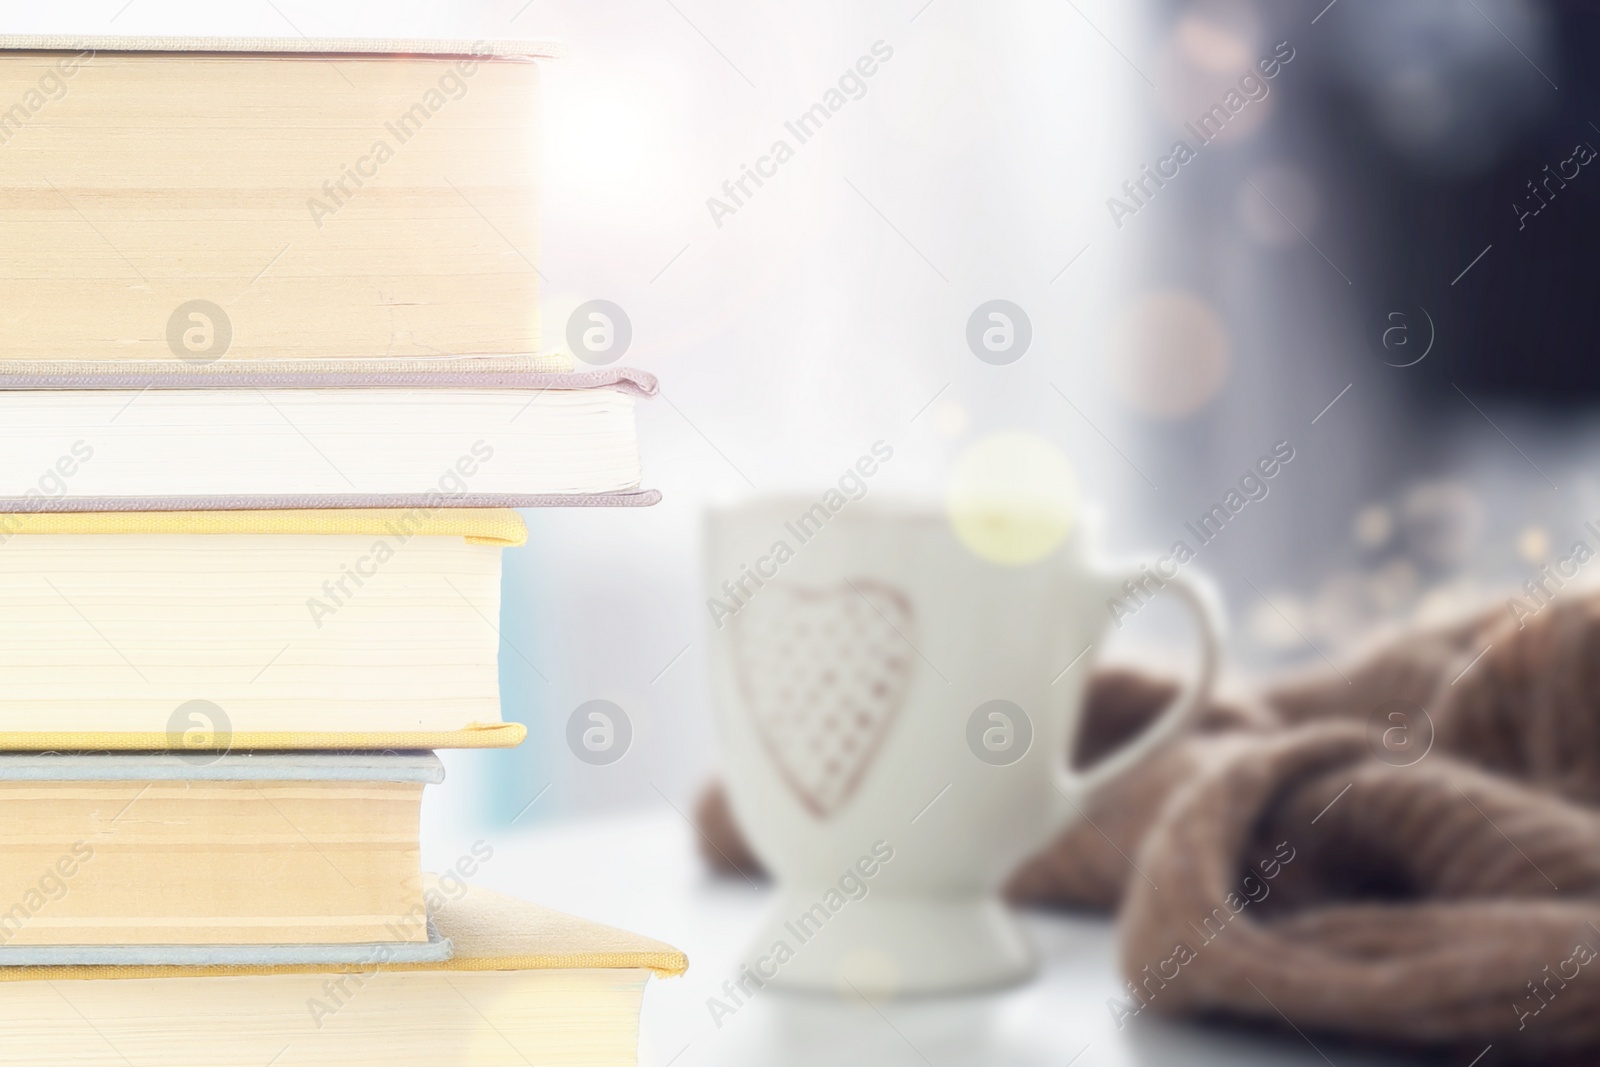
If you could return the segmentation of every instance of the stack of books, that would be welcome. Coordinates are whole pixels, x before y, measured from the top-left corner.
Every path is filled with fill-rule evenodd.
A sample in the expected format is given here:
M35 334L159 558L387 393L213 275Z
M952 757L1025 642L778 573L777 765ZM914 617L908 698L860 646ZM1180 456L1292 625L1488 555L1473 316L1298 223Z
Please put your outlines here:
M527 538L517 507L645 505L632 407L655 380L630 370L575 370L570 355L539 355L537 232L537 59L557 54L549 45L503 42L0 38L0 256L9 265L0 366L0 1063L216 1064L635 1063L639 1003L647 977L687 966L673 947L469 886L483 856L466 855L435 878L420 870L419 813L424 788L444 776L434 748L516 746L526 727L502 720L497 683L502 552Z

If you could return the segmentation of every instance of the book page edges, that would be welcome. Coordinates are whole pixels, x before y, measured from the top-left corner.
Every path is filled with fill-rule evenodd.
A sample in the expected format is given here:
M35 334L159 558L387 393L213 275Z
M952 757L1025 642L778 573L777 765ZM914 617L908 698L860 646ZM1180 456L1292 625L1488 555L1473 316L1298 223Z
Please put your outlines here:
M559 59L569 54L566 46L558 42L534 40L385 38L309 38L73 35L0 35L0 51L21 52L96 52L273 55L323 57L330 56L414 57L447 59L464 58L511 60Z
M359 357L344 359L240 357L201 365L172 360L106 358L12 359L3 361L4 377L36 378L47 384L7 384L6 388L99 388L101 379L131 379L131 388L160 387L169 380L200 383L212 387L231 387L235 380L279 379L298 380L310 385L327 375L339 381L364 377L391 379L398 385L407 375L444 376L471 379L478 375L506 376L577 374L576 361L569 353L558 351L535 354L448 356Z
M371 732L276 731L235 732L227 737L228 748L235 751L258 750L341 750L358 751L508 748L519 746L528 734L526 726L517 722L473 723L459 730ZM100 752L105 751L168 751L172 745L172 736L166 732L117 731L98 732L0 731L0 751Z
M296 509L249 511L14 512L0 515L0 533L6 538L23 534L108 534L209 535L232 534L265 535L395 535L462 536L470 543L514 548L527 542L527 527L519 513L509 509L452 508L445 505L448 498L441 494L437 506L400 509Z
M499 971L593 969L647 970L659 977L673 977L686 972L689 963L684 953L662 942L470 885L459 898L446 903L431 915L441 937L451 939L457 952L450 961L438 963L291 964L266 966L93 965L0 968L0 981L83 980L114 980L290 974L449 971ZM429 893L442 893L434 876L426 877Z

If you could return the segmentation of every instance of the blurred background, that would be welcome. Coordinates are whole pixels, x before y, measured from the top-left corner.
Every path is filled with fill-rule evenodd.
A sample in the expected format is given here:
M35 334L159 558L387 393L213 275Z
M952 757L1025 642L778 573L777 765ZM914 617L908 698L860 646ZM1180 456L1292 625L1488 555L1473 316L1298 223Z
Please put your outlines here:
M1596 303L1584 264L1600 211L1600 114L1592 55L1600 13L1569 0L944 0L745 2L738 0L389 0L378 2L110 0L8 10L10 31L557 38L572 54L544 66L544 323L548 345L561 345L571 310L595 298L619 304L633 325L626 363L660 375L663 395L640 407L646 484L665 493L655 509L529 512L530 546L508 554L502 671L506 715L529 724L530 742L514 752L445 753L452 780L430 797L425 833L452 840L644 811L686 813L717 763L708 696L699 524L708 501L825 487L878 439L895 449L870 492L938 497L963 450L997 430L1028 430L1064 450L1115 554L1155 560L1281 441L1295 457L1196 559L1228 605L1232 669L1246 675L1335 660L1393 627L1449 617L1518 589L1600 517ZM563 738L568 715L595 698L622 706L635 731L627 757L603 767L572 759ZM864 55L882 60L837 113L760 184L733 185ZM995 299L1020 308L1032 339L1004 366L980 360L967 339L973 313ZM1125 647L1165 642L1167 619L1151 611L1117 636Z
M636 333L626 360L660 374L664 396L642 408L646 477L667 499L649 513L568 512L532 516L533 550L508 556L517 652L502 653L509 710L551 743L483 756L498 782L481 817L508 818L550 781L538 817L672 802L683 807L716 763L707 706L698 524L706 500L824 486L877 438L896 448L874 491L941 495L950 467L972 443L1000 429L1026 429L1060 445L1101 514L1108 551L1154 560L1280 441L1297 457L1195 562L1221 586L1232 622L1231 662L1247 673L1335 659L1397 625L1450 618L1528 580L1600 514L1600 486L1586 468L1594 451L1592 309L1582 267L1599 200L1580 161L1600 142L1584 55L1596 20L1583 6L1499 0L1099 2L747 5L662 2L487 7L462 24L489 27L508 9L516 31L558 36L573 52L547 74L546 324L553 340L578 302L605 297L627 309ZM709 207L814 102L879 40L894 50L864 89L733 213ZM638 747L626 762L595 769L567 759L555 740L569 710L588 698L613 699L634 718ZM975 359L966 331L976 308L997 298L1015 303L1032 327L1022 358L1000 367ZM1122 646L1166 641L1170 619L1153 610L1117 636ZM1181 139L1196 151L1163 186L1145 178ZM1276 74L1241 88L1241 78L1276 56Z

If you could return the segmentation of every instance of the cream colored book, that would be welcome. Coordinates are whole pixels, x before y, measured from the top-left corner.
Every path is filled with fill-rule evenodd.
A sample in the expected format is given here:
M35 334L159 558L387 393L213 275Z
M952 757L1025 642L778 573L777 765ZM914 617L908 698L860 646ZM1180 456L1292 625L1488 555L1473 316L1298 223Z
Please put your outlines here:
M0 364L0 511L159 510L436 506L441 500L452 507L637 506L653 503L660 494L642 489L635 403L656 393L655 377L636 370L593 370L578 374L429 373L202 376L99 374L90 379L8 374Z
M514 745L526 734L522 725L501 722L498 686L500 551L525 541L526 527L515 511L432 507L380 510L38 513L0 515L0 749L91 749L425 748Z
M0 754L0 967L33 960L231 961L286 958L276 948L394 943L392 953L429 942L418 843L421 798L426 785L443 781L443 767L434 754L203 753ZM364 950L356 947L338 958L364 959Z
M663 943L472 887L450 892L441 882L426 890L439 931L453 941L456 956L443 964L391 964L376 955L369 963L336 967L217 968L143 967L0 968L0 1065L80 1064L93 1065L159 1064L165 1067L211 1067L238 1064L307 1067L354 1063L367 1067L421 1067L425 1065L623 1067L637 1063L640 1003L649 977L680 975L688 965L683 953Z
M6 263L7 298L0 310L0 362L57 370L143 362L156 366L225 368L240 363L290 361L303 370L343 363L388 365L396 371L474 359L496 369L542 370L538 308L538 60L560 50L540 42L11 37L0 39L0 258Z

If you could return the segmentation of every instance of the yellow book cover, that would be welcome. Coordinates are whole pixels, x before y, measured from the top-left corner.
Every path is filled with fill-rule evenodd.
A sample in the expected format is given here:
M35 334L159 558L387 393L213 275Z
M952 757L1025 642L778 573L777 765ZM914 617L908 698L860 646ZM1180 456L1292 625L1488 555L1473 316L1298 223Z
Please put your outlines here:
M449 962L421 964L386 963L378 945L371 960L360 964L257 967L0 967L0 1064L100 1062L110 1046L132 1062L173 1066L271 1062L277 1067L356 1063L376 1067L421 1063L626 1065L636 1063L640 1003L649 977L681 975L688 967L684 954L667 944L460 883L430 880L426 894L432 920L456 950Z
M527 529L517 512L501 509L419 507L394 509L167 512L19 513L0 518L0 748L85 750L507 747L521 742L525 727L501 721L498 688L500 550L524 543Z

